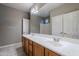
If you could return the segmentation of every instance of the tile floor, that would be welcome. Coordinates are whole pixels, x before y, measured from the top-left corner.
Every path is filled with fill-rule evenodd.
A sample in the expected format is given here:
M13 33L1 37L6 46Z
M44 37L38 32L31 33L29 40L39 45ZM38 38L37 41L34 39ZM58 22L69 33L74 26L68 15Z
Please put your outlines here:
M21 44L12 44L14 45L3 46L5 47L0 47L0 56L25 56L25 52L24 54Z

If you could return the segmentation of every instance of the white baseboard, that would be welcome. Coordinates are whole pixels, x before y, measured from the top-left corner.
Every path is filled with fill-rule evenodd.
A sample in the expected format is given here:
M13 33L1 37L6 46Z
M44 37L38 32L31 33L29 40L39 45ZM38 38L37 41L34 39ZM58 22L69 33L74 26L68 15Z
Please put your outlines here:
M22 42L18 42L20 43L15 43L2 46L0 46L0 48L3 48L12 46L17 45L22 46Z

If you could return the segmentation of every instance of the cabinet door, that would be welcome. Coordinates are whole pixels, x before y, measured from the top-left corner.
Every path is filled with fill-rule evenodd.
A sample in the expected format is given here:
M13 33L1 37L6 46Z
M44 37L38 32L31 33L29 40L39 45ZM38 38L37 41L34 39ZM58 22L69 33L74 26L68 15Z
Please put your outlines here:
M28 47L28 53L29 51L28 55L31 56L33 55L33 47L32 43L33 43L30 39L28 43L29 44Z
M33 42L33 55L36 56L44 56L44 47L43 47L38 44Z
M45 48L45 56L58 56L60 55L54 52L49 50L50 49Z
M62 36L62 15L58 16L52 17L52 34Z
M70 13L63 15L63 26L64 24L63 28L64 26L63 32L64 30L64 36L72 37L72 36L76 35L77 31L77 12L73 12L71 13Z
M25 38L24 46L26 55L28 55L29 51L28 53L28 39Z

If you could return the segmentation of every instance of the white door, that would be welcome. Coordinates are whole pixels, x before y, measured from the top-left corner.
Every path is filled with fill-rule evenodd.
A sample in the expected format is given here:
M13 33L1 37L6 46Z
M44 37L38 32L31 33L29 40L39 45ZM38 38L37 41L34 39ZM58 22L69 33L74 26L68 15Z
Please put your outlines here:
M60 36L62 36L62 15L57 16L53 17L52 18L52 34Z
M63 22L64 28L63 32L64 30L64 36L69 36L67 37L71 36L70 37L76 36L77 30L77 12L73 12L71 13L65 14L63 17Z
M23 18L23 34L25 34L25 35L29 33L29 21L30 20Z

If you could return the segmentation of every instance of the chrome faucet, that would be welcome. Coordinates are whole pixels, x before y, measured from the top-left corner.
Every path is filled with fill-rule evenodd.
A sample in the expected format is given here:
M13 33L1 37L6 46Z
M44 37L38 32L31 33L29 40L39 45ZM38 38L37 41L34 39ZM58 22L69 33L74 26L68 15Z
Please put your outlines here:
M59 42L60 38L54 38L55 43L56 42Z

